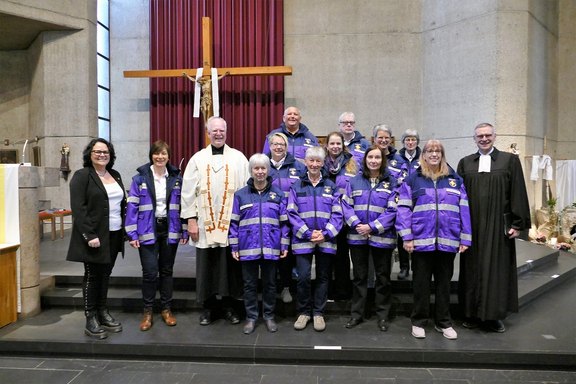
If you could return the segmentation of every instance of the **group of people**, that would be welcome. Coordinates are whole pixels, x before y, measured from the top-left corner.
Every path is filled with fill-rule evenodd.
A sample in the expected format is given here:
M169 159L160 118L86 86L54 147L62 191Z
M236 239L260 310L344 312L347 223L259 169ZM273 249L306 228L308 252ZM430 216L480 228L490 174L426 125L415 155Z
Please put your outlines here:
M368 287L374 277L375 305L378 330L388 331L391 315L391 275L393 250L398 247L400 265L399 280L408 278L411 269L414 300L411 333L415 338L426 338L425 327L432 316L436 330L448 339L457 339L450 312L450 286L456 253L460 253L459 301L465 317L464 328L484 327L497 333L506 331L502 319L518 309L516 266L514 239L530 225L528 201L519 157L494 148L496 133L493 125L482 123L473 130L478 152L461 159L456 170L447 163L444 145L438 140L429 140L420 149L418 132L408 129L402 136L403 147L399 152L391 145L392 131L385 125L374 126L372 143L355 130L355 114L346 111L338 118L339 130L327 134L324 148L303 123L298 108L286 108L281 126L268 135L262 152L249 157L226 144L227 122L220 117L209 118L206 129L210 144L192 156L183 175L170 162L170 147L160 140L150 147L149 162L138 168L127 196L119 174L113 168L115 157L113 145L104 139L93 139L84 150L84 168L75 173L70 185L74 222L68 260L84 262L83 290L87 335L100 339L123 328L109 313L106 303L109 278L118 253L124 252L124 234L132 247L139 249L143 275L142 286L143 310L140 331L151 329L156 292L160 290L161 320L170 327L178 323L171 309L173 285L172 272L178 245L189 242L196 247L196 299L204 307L198 322L205 326L222 317L232 324L240 323L237 307L238 299L243 299L246 318L242 331L251 335L259 319L258 288L262 282L262 316L268 332L276 332L275 309L278 292L285 303L292 302L291 279L296 278L296 330L304 330L311 321L316 332L325 330L324 309L329 296L351 301L351 314L345 328L354 328L366 319ZM430 314L431 283L433 279L435 297L434 314Z

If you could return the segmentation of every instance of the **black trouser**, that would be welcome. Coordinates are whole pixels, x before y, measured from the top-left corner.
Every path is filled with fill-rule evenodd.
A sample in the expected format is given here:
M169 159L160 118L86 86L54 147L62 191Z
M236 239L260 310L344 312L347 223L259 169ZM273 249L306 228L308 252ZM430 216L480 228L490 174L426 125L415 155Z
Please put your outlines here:
M92 263L84 262L84 274L82 287L84 302L84 308L86 313L93 313L97 310L103 310L107 308L107 296L110 276L118 254L121 250L123 239L123 231L110 231L110 263L104 264Z
M453 273L455 253L451 253L439 251L431 252L416 252L412 253L413 282L414 304L411 319L413 325L421 327L426 325L430 316L430 300L432 275L434 277L435 291L435 312L434 316L436 325L442 328L447 328L452 326L452 322L450 314L450 284Z
M399 235L397 241L397 245L399 260L399 266L401 270L406 269L404 270L410 271L410 255L403 247L403 239Z
M351 316L355 318L363 318L365 310L368 288L369 260L372 256L376 276L375 285L375 307L377 315L380 320L386 320L390 317L391 297L391 283L390 279L392 259L392 249L371 247L367 245L351 245L350 249L353 266L353 292L351 310Z
M348 227L345 225L337 236L337 251L333 258L332 267L334 276L330 278L330 285L329 290L331 298L336 299L349 299L352 294L352 283L350 277L350 249L347 240Z

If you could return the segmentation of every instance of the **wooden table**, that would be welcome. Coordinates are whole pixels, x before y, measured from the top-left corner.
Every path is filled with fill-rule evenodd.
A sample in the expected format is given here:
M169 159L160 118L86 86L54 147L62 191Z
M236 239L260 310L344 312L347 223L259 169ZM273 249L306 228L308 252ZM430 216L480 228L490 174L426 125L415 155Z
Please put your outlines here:
M69 216L72 214L71 210L48 210L39 212L39 218L41 225L41 229L40 233L41 239L43 236L43 222L50 219L51 227L51 239L53 242L56 238L56 218L60 219L59 223L60 225L60 239L64 238L64 217Z
M16 267L16 252L20 245L18 244L0 244L0 328L17 320L17 290Z

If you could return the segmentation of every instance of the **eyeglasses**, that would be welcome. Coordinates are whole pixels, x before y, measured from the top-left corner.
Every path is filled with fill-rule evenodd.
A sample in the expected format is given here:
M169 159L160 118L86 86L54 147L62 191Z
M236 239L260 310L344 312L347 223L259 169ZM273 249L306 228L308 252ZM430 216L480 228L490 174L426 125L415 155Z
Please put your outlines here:
M91 152L98 156L107 156L111 153L108 151L96 150L92 150Z
M478 139L488 138L493 136L493 134L481 134L474 136Z
M355 123L355 121L340 121L340 124L345 125L354 125Z
M283 143L272 143L269 145L274 146L283 147L287 145Z

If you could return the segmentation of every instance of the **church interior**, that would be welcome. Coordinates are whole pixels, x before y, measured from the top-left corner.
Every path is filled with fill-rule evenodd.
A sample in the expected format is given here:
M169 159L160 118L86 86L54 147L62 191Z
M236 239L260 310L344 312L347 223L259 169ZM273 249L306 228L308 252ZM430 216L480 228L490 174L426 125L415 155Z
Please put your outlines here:
M574 130L576 93L576 0L493 0L456 2L448 0L299 0L169 1L187 9L196 6L213 19L214 68L222 61L226 26L219 26L219 8L234 3L275 12L268 27L280 35L262 46L277 48L276 59L261 65L291 68L280 76L261 76L255 80L238 80L228 73L220 81L219 109L234 134L231 144L250 155L261 148L266 133L280 125L284 107L298 106L304 122L318 138L338 129L338 116L344 111L355 112L358 132L371 139L373 125L385 123L393 129L397 149L403 131L416 128L422 141L436 138L445 144L448 162L455 168L461 158L475 151L473 132L477 123L492 122L497 130L496 148L519 155L523 167L533 224L522 240L516 240L520 311L507 318L508 332L498 335L463 328L457 341L446 341L437 333L419 341L410 336L411 281L393 280L395 315L389 333L378 332L374 317L351 331L345 328L350 303L328 302L326 332L293 331L294 306L278 302L279 333L269 334L261 324L253 335L243 335L240 328L218 321L209 327L198 326L197 317L201 309L195 301L195 248L181 245L176 258L174 308L180 323L171 329L159 323L148 333L138 331L141 271L138 252L129 247L114 269L109 299L111 308L124 323L124 331L100 342L82 335L82 265L65 261L71 230L69 176L82 167L82 151L91 138L104 137L113 143L117 153L116 166L126 185L147 157L150 143L166 134L178 151L174 163L183 165L205 142L201 112L193 117L195 84L184 76L167 80L126 77L125 71L181 68L155 67L154 9L162 0L0 0L0 215L0 292L0 382L205 382L372 382L521 383L576 382L576 331L573 300L576 289L576 242L570 232L576 223L576 150ZM193 39L182 39L201 53L201 17L194 18ZM258 100L260 117L250 116L256 107L233 110L243 97ZM158 111L173 96L180 103L163 118ZM453 279L453 311L459 328L456 269ZM242 87L263 87L265 95ZM181 121L171 120L170 113L184 116ZM202 60L194 57L196 69L202 68Z

